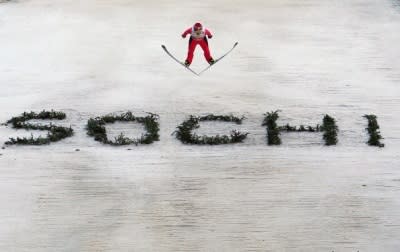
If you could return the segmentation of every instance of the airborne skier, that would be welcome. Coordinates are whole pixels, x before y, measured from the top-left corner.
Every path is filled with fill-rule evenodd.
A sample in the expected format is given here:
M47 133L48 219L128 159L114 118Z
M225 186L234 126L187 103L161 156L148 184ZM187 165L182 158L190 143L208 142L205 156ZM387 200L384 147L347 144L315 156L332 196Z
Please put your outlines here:
M194 25L183 32L182 37L186 39L186 36L190 34L187 57L184 63L178 59L172 54L168 50L166 46L162 44L161 46L165 53L171 57L176 62L184 67L189 71L198 76L209 69L213 65L218 62L234 50L234 49L238 44L238 42L235 42L231 49L225 53L214 60L210 52L207 38L212 38L213 36L209 30L204 28L201 23L195 23ZM195 49L198 44L203 50L205 58L210 65L205 68L198 73L189 67L192 62L194 54Z
M184 63L185 67L189 67L192 62L194 54L195 49L197 45L201 45L200 46L204 52L204 56L208 63L211 65L215 63L215 61L212 57L209 49L208 42L207 38L211 39L213 35L211 33L208 29L204 28L201 23L197 22L191 27L184 31L183 35L182 33L182 38L186 38L187 35L190 34L187 57Z

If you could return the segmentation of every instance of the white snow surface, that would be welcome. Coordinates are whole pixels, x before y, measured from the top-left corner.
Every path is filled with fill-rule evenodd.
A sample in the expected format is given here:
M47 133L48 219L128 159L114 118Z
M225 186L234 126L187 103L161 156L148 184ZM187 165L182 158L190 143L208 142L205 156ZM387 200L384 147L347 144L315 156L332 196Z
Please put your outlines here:
M0 150L0 251L400 251L400 2L396 0L263 0L209 0L197 1L163 0L132 1L124 0L12 0L0 2L0 123L25 111L58 110L67 113L67 119L56 124L72 126L75 132L73 137L45 146L11 146ZM128 111L140 116L148 112L160 114L160 141L147 146L110 147L97 142L86 135L85 126L88 118ZM214 58L222 54L238 40L240 44L232 53L200 77L195 76L170 59L159 46L164 43L174 55L184 60L188 43L179 34L199 20L215 34L209 42ZM250 133L244 143L219 146L183 145L172 134L179 124L190 115L203 115L209 113L243 115L247 118L242 125L223 123L204 123L198 133L225 134L236 128ZM282 146L267 146L266 131L261 125L264 113L280 109L279 124L318 124L327 113L336 119L339 127L339 143L335 146L325 147L320 133L282 133ZM368 147L365 114L377 114L385 148ZM106 126L115 137L120 130L135 137L144 130L139 124L119 124ZM0 143L11 137L31 134L0 125ZM192 67L198 72L207 65L198 47Z

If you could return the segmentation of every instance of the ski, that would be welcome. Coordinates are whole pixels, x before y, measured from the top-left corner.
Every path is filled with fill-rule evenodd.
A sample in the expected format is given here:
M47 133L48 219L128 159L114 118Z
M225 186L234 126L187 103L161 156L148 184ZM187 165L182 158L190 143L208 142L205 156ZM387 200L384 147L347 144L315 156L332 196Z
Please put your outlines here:
M185 68L187 69L194 74L198 76L199 74L195 72L195 71L190 68L186 66L185 65L185 64L181 62L170 53L167 49L165 45L161 45L161 46L166 53L174 60Z
M235 42L235 43L232 48L220 57L216 59L214 63L213 64L208 66L204 69L198 73L199 76L204 72L208 70L210 67L214 65L223 58L233 51L238 44L238 42Z

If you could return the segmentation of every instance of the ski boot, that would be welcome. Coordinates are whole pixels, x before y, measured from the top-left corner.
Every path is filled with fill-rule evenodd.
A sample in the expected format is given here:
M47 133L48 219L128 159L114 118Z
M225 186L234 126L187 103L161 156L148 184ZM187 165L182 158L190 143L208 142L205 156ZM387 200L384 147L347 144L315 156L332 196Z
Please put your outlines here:
M186 60L185 61L184 63L185 67L189 67L190 66L190 62Z
M211 66L212 65L215 63L215 60L211 58L208 62Z

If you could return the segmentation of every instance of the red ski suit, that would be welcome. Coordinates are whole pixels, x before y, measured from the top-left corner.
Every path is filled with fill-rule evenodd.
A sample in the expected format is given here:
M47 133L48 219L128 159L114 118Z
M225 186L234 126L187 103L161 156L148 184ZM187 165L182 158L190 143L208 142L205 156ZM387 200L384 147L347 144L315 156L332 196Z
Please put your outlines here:
M187 58L186 60L190 65L191 63L194 55L194 51L197 45L200 45L204 52L204 56L209 63L212 59L208 45L207 37L212 39L212 35L211 32L207 29L203 28L200 32L195 32L192 26L183 32L182 37L184 38L189 34L190 34L190 38L189 42Z

